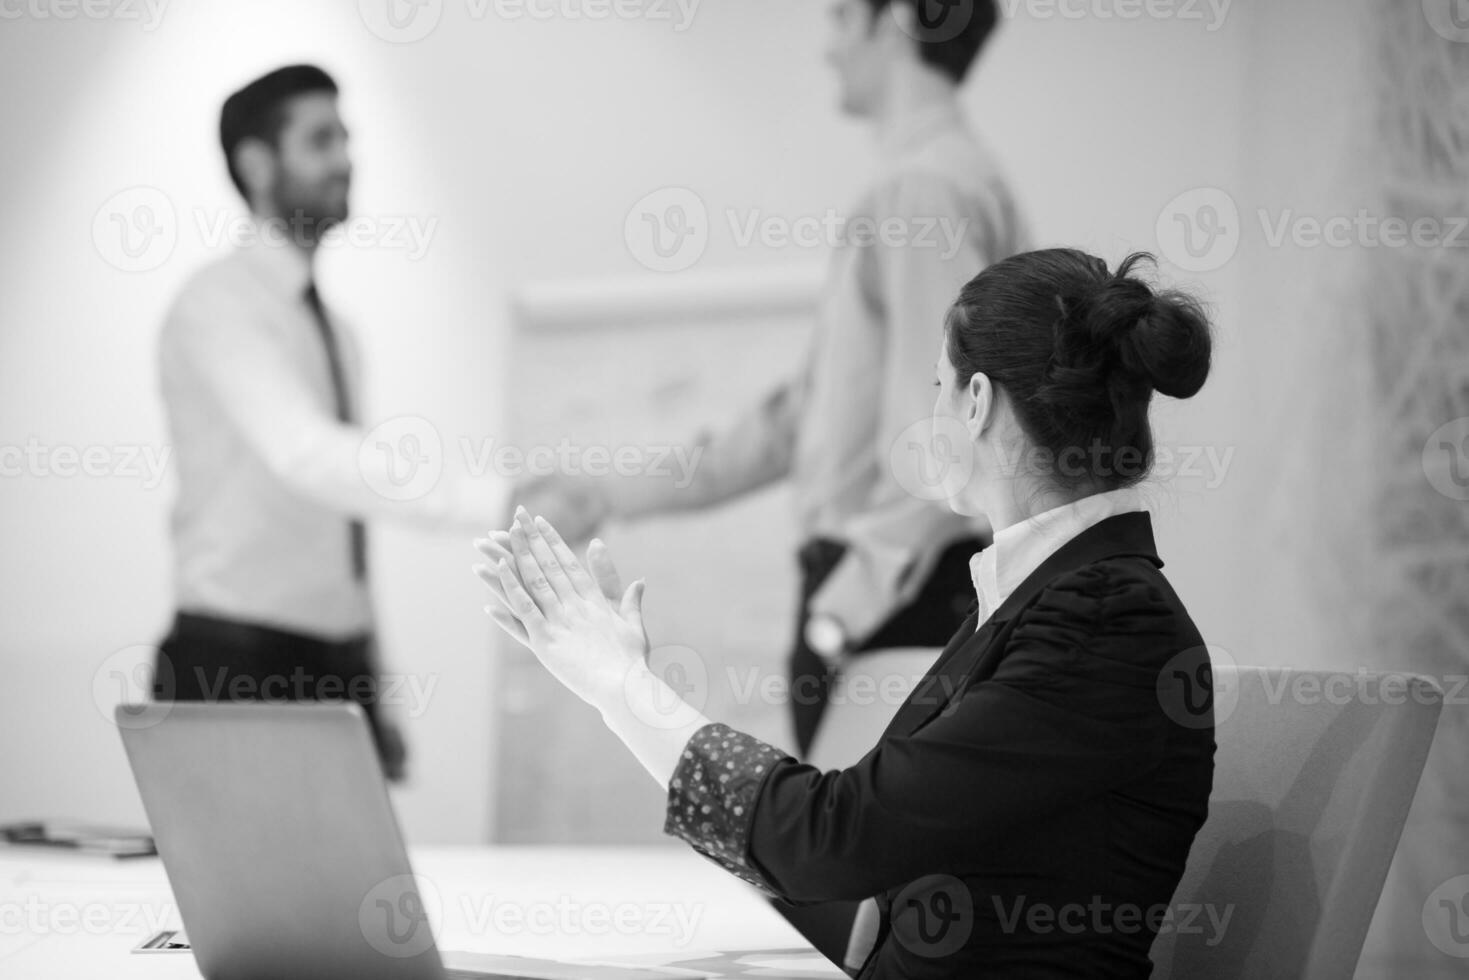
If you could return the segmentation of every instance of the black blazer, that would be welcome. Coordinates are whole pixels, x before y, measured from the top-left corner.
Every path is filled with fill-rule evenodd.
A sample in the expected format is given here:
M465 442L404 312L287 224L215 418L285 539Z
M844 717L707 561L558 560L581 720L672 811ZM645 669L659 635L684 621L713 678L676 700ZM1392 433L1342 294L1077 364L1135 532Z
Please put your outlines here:
M972 614L894 717L877 745L848 770L821 772L766 744L714 723L691 738L670 784L666 830L767 893L798 903L875 896L883 917L876 944L858 976L866 980L897 978L1051 977L1138 978L1150 976L1149 946L1161 926L1184 923L1183 913L1168 908L1196 833L1206 817L1215 749L1207 651L1184 606L1161 572L1147 513L1127 513L1104 520L1062 546L1017 588L978 632Z

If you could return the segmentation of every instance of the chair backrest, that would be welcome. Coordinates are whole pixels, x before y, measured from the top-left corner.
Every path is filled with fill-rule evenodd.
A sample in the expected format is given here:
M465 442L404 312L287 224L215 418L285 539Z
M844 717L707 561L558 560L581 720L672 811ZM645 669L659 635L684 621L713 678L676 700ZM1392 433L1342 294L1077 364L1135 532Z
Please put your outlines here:
M1427 756L1442 705L1442 694L1431 679L1402 673L1322 672L1214 664L1217 754L1209 817L1195 840L1185 873L1152 951L1155 980L1348 980L1352 976ZM838 696L828 708L808 758L823 769L849 767L875 744L904 696L938 656L938 649L904 649L865 654L848 664ZM860 964L873 936L854 934L848 959Z
M1152 952L1156 979L1350 980L1415 793L1442 706L1442 694L1431 679L1402 673L1324 672L1214 664L1217 754L1209 815L1192 848L1186 870Z

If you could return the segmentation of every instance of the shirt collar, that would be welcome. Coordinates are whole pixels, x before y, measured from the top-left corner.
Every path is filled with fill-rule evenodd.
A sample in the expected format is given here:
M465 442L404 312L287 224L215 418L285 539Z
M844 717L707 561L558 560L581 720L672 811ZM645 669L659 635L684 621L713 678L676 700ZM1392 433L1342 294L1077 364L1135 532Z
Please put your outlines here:
M1022 582L1063 545L1084 531L1112 516L1145 510L1142 495L1136 487L1130 487L1091 495L1042 513L995 532L992 544L971 558L970 571L979 604L979 624L987 620Z
M889 160L902 157L940 133L964 126L963 115L955 98L944 98L917 111L899 118L881 132L878 142L880 153Z
M237 252L267 284L281 294L297 298L301 297L314 278L312 255L288 241L289 230L276 223L268 223L257 217L252 217L250 232Z

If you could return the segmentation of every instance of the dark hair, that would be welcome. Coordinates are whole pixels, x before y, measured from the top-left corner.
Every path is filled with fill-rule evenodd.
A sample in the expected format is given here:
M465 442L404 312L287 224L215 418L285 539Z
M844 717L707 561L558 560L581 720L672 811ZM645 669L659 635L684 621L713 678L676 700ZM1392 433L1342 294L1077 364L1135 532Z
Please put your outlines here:
M1212 339L1207 313L1196 299L1177 290L1158 291L1131 274L1141 261L1155 261L1147 253L1130 254L1113 274L1103 260L1074 249L1051 249L1018 254L986 268L963 288L946 321L946 346L961 387L981 372L1008 395L1025 435L1056 462L1079 455L1088 465L1053 465L1049 471L1056 486L1070 491L1094 492L1134 485L1146 476L1153 462L1153 439L1147 411L1154 391L1177 398L1190 398L1202 388L1210 370Z
M963 81L998 21L998 8L995 0L937 0L938 19L931 19L930 12L935 6L935 0L867 0L875 13L881 13L895 4L903 4L914 9L919 52L923 61L946 75L956 83Z
M334 95L338 92L337 84L324 70L312 65L302 64L279 68L251 82L228 97L222 107L219 126L221 143L232 182L242 195L248 197L248 191L236 166L235 151L242 142L248 139L260 139L275 147L286 118L288 102L294 97L309 93L324 92Z

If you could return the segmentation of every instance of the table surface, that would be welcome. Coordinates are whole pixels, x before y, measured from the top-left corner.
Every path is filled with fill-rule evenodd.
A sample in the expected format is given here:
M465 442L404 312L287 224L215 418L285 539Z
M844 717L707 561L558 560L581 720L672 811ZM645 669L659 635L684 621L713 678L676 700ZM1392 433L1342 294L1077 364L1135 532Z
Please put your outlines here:
M503 954L565 960L607 960L711 969L723 976L843 977L757 892L690 850L664 847L567 847L529 845L412 849L411 858L447 965L474 965L452 952ZM156 931L180 923L165 874L158 858L124 860L44 849L0 846L0 976L22 980L73 980L80 977L198 979L193 957L186 953L134 954L130 950ZM715 951L748 951L713 968L706 956Z

